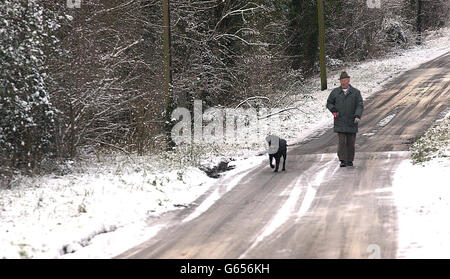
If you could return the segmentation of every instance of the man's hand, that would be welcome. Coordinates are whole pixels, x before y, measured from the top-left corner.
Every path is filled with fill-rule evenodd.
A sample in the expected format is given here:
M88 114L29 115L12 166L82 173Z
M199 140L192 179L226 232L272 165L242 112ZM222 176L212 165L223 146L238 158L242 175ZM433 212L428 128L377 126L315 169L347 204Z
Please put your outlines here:
M337 118L338 112L334 112L333 114L334 116L335 121Z
M355 117L354 122L356 124L358 124L360 122L360 118L359 117Z

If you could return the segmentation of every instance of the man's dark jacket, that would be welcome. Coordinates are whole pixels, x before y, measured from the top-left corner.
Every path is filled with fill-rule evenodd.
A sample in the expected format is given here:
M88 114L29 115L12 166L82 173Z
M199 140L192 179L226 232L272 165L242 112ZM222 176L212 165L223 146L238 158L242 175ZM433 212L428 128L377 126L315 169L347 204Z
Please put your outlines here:
M358 133L358 125L354 121L355 117L361 118L363 111L363 100L360 91L350 85L349 89L346 95L340 86L332 90L327 100L327 104L326 106L332 113L337 112L337 119L334 120L334 132L353 133Z

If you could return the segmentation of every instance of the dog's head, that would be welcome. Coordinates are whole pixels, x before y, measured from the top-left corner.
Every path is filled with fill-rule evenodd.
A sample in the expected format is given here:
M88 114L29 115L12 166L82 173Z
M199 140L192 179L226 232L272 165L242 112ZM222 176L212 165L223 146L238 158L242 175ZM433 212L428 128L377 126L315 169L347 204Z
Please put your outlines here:
M265 139L269 146L268 149L268 153L271 154L275 154L278 150L279 146L279 142L280 138L278 136L272 135L268 135Z

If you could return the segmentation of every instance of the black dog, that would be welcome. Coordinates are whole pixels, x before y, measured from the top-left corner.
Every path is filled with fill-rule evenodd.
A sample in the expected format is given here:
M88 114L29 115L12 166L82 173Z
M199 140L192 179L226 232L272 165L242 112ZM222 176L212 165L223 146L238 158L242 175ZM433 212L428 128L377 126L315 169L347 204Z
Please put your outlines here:
M276 136L270 135L266 137L266 142L268 142L269 146L269 159L270 167L273 168L272 160L274 157L276 163L274 172L278 172L281 157L282 155L284 160L283 162L283 166L282 171L285 171L285 166L287 154L287 141Z

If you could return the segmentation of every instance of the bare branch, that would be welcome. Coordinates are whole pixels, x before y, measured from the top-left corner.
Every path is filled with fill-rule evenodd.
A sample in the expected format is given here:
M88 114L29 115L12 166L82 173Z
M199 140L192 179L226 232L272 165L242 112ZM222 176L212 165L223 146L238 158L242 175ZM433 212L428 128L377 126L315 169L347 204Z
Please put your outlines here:
M288 111L295 110L299 110L301 112L306 114L305 112L301 110L297 107L287 107L289 108L285 108L273 113L268 114L264 116L258 117L258 120L265 119L278 114Z
M252 106L248 103L248 101L256 99L264 99L269 101L271 100L267 97L263 96L252 96L254 97L250 97L239 103L235 108L235 109L239 108L242 104L246 103L250 105L248 106Z

